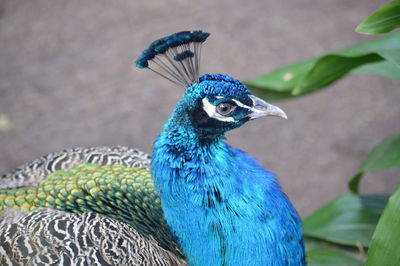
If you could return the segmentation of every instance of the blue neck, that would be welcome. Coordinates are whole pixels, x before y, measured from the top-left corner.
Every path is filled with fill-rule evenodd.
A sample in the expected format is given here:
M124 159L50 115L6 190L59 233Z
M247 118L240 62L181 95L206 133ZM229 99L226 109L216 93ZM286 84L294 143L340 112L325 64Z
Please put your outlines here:
M289 226L298 239L301 234L300 223L296 213L280 189L275 179L271 173L265 170L252 158L222 142L222 134L206 138L201 136L191 126L190 119L178 104L172 116L155 143L152 160L151 173L157 190L160 196L166 221L177 238L180 247L184 253L189 265L286 265L288 254L281 254L288 247L279 247L279 243Z

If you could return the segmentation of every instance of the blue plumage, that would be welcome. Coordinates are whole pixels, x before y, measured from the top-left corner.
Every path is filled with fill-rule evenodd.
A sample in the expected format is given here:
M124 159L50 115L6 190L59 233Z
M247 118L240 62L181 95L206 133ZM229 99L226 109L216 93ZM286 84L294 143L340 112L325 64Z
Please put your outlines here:
M194 82L187 87L183 96L177 104L168 122L154 144L151 168L151 172L157 191L160 196L165 217L168 224L186 258L189 265L305 265L305 259L302 235L301 222L295 210L281 189L273 174L263 168L251 157L244 152L231 147L223 141L225 132L240 126L249 121L263 116L272 115L286 118L285 113L280 109L252 95L242 83L226 75L214 74L195 78L199 82ZM157 41L153 46L161 45L162 41ZM177 33L186 36L188 32Z
M194 53L193 52L189 50L186 50L182 52L173 57L174 60L177 61L182 61L187 58L192 57L194 57Z

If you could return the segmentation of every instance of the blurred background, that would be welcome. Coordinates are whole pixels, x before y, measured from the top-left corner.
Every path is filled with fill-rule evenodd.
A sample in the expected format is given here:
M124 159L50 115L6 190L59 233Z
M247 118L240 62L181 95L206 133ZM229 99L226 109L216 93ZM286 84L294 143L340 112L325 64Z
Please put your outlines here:
M266 1L164 0L140 1L116 0L57 0L0 0L0 173L6 173L21 164L51 152L78 146L123 145L136 147L150 154L153 142L184 90L150 72L133 68L133 62L152 40L178 31L201 29L212 33L202 52L202 73L225 73L243 81L302 59L368 40L368 36L354 33L355 26L387 1L365 0L340 0L330 1L296 0ZM293 100L277 103L289 116L288 120L273 118L258 120L228 134L229 143L255 156L266 167L277 173L284 189L303 217L347 190L346 181L350 179L369 150L383 138L400 131L400 103L399 82L376 76L362 75L351 75L322 91ZM365 193L377 193L392 192L400 178L395 170L368 172L362 182L361 191ZM367 178L377 174L380 178Z

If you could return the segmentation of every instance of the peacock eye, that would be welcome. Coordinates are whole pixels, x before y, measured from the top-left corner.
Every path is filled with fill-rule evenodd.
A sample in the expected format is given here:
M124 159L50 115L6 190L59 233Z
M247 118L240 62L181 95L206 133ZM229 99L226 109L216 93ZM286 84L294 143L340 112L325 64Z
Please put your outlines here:
M235 105L228 103L221 103L216 106L216 111L221 115L226 115L230 113L236 109L236 105Z

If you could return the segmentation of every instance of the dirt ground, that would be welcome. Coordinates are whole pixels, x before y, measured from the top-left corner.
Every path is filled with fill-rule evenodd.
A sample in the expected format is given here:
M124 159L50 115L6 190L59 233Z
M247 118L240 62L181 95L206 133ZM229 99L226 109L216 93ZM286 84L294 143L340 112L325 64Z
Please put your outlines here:
M42 155L68 147L102 145L128 145L150 152L152 144L183 90L150 72L133 68L133 61L152 40L180 30L199 29L213 33L203 48L202 73L225 73L242 80L259 75L304 58L344 47L371 38L354 32L355 25L387 1L365 0L316 1L312 0L251 1L179 0L131 1L123 0L57 0L0 0L0 172L6 172L19 165ZM333 85L329 89L297 99L277 104L288 113L289 120L271 118L258 120L228 134L229 142L257 157L263 165L278 174L281 184L303 217L347 190L346 183L352 176L369 149L383 138L400 131L400 83L377 76L351 75ZM391 192L400 179L398 169L368 173L360 189L366 193Z

